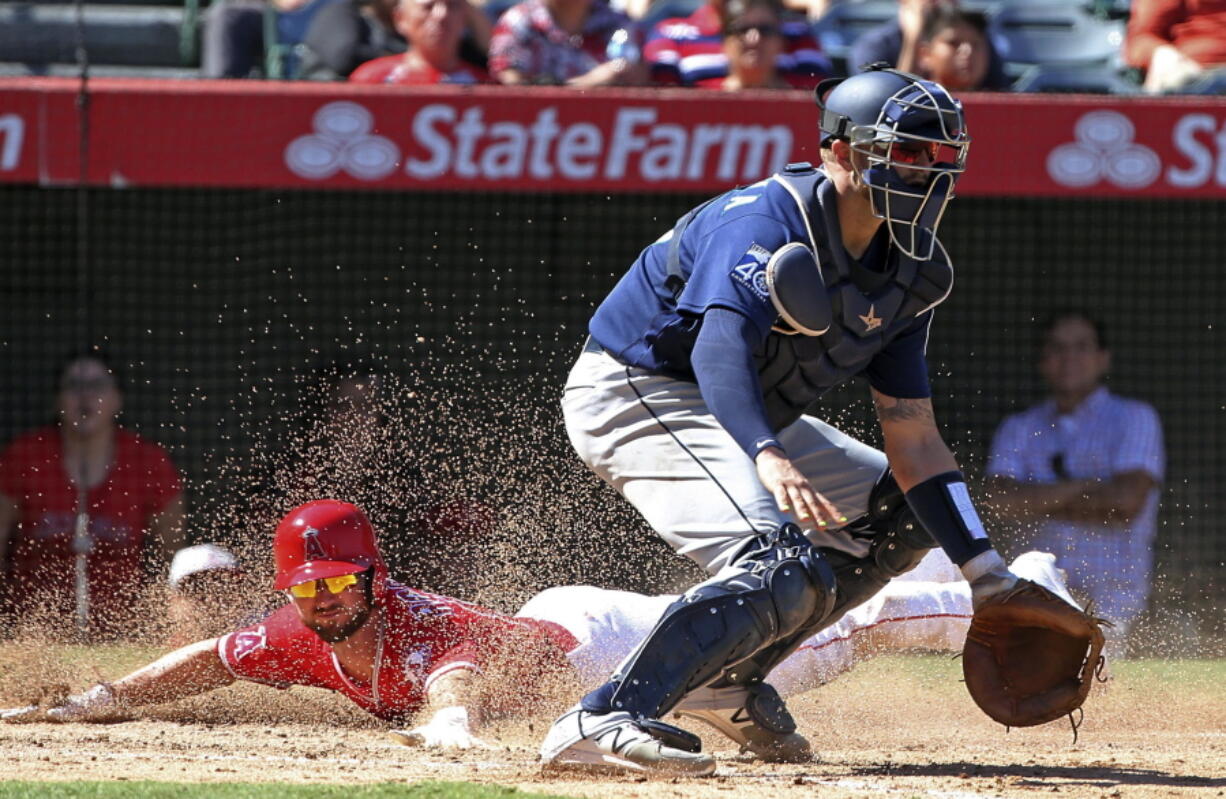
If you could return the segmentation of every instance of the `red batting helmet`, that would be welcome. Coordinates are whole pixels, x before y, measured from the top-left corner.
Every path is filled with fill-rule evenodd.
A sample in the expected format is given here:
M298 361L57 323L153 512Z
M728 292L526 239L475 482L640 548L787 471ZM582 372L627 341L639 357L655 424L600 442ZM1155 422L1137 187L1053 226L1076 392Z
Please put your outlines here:
M281 521L276 529L273 546L276 575L274 585L275 590L286 589L293 585L319 579L363 572L372 567L375 571L375 588L380 590L387 576L386 566L379 551L373 527L363 512L354 505L341 501L325 499L310 502L294 508Z

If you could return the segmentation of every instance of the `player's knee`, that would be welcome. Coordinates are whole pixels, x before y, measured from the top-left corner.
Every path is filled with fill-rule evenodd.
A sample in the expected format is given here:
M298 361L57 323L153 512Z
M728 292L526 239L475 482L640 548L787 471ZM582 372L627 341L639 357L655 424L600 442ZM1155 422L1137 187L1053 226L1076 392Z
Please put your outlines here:
M796 525L788 523L764 538L763 544L745 556L739 563L750 574L760 577L764 595L771 603L777 627L772 636L776 639L786 637L816 618L822 618L827 614L835 601L836 583L834 572L827 561Z

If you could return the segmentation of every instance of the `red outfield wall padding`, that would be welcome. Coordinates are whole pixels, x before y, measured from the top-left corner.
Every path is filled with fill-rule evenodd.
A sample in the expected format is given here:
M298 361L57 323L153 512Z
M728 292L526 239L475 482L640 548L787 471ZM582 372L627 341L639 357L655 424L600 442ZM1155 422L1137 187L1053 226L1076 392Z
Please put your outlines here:
M584 192L704 192L752 182L795 160L816 160L816 111L811 97L801 92L723 94L709 91L528 89L434 87L425 89L250 81L161 81L94 79L89 81L88 181L94 185L429 190ZM968 170L956 189L963 196L1226 197L1226 98L1117 98L1097 96L974 94L964 97L972 140ZM0 79L0 181L72 186L80 180L80 118L77 79Z

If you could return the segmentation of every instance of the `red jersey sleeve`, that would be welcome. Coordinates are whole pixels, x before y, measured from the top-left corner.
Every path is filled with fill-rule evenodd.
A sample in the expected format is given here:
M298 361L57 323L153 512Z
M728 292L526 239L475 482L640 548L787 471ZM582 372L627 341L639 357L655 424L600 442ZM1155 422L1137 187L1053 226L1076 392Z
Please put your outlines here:
M490 673L505 676L525 669L540 674L546 662L557 658L563 651L555 637L536 620L512 617L453 599L453 611L449 619L453 628L449 636L451 644L436 657L425 683L426 691L437 678L455 670L466 669L480 672L490 668Z
M364 84L381 84L387 82L391 72L404 61L404 55L390 55L367 61L357 67L348 77L349 82Z
M325 687L312 674L311 664L317 657L318 644L323 643L300 623L295 608L288 604L258 623L221 637L218 642L218 654L225 666L235 678L285 688L295 684Z
M1173 0L1139 0L1132 4L1123 48L1125 60L1129 65L1143 70L1147 69L1155 49L1160 45L1173 43L1172 27L1186 18L1186 11L1184 3Z
M15 501L20 501L24 493L22 483L22 476L28 456L28 447L24 445L25 437L17 439L9 444L0 455L0 493Z
M426 692L435 680L450 672L461 669L482 671L501 622L501 616L461 601L447 598L446 602L449 607L446 630L439 636L440 649L432 664L424 685Z
M148 506L151 513L160 513L173 498L182 492L182 480L180 475L163 446L140 438L141 456L147 481L146 487Z

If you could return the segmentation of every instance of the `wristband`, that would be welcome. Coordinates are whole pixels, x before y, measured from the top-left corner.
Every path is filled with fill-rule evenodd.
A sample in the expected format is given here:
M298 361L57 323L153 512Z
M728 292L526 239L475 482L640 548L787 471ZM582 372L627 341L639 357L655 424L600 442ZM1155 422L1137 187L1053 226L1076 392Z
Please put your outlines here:
M992 545L970 498L963 474L959 471L950 471L935 476L918 484L904 494L916 516L955 564L961 567L976 556L993 549Z
M786 452L780 442L775 438L763 438L754 442L752 449L752 456L754 459L765 449L772 447L778 449L786 458Z

